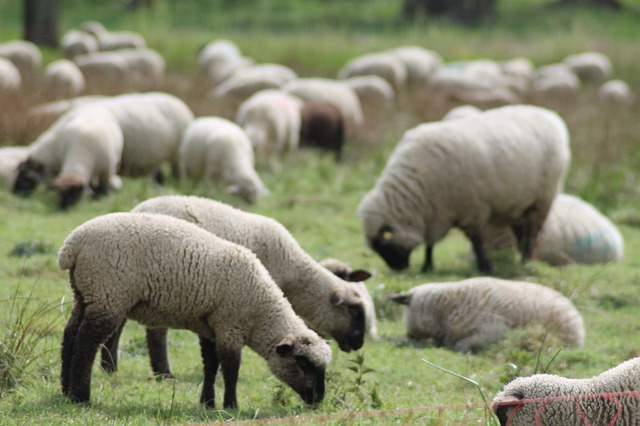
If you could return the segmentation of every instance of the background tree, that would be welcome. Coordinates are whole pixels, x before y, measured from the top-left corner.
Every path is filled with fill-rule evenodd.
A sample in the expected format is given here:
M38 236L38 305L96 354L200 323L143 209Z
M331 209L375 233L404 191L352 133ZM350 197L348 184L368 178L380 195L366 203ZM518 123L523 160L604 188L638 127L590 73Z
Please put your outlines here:
M40 45L58 47L59 0L24 0L23 6L24 28L24 39Z

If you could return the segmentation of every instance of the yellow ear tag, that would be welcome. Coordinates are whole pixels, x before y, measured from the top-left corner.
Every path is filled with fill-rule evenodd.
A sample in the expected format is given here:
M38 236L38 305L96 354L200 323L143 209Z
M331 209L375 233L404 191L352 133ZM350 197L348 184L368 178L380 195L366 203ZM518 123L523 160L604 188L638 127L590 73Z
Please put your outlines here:
M384 240L391 240L393 237L393 233L390 231L387 231L383 232L382 236Z

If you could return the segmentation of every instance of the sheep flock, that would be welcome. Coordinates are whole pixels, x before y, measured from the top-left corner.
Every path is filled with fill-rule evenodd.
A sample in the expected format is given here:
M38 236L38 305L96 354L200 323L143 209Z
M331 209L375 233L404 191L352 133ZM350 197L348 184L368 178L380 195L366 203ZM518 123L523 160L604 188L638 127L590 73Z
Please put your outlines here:
M535 64L527 58L446 60L438 51L411 45L364 53L345 62L332 76L308 75L285 64L256 62L229 39L215 38L195 53L193 74L177 88L164 56L135 31L111 31L97 21L88 21L63 35L58 57L45 64L38 46L21 40L0 41L0 186L17 197L37 197L55 193L57 214L65 214L85 197L107 197L137 177L182 193L199 184L216 188L241 207L187 193L139 200L131 211L108 213L77 225L59 250L58 265L69 274L73 307L61 340L61 390L73 403L90 401L92 363L100 349L105 372L117 371L118 339L128 318L145 325L152 370L156 376L173 377L167 354L167 329L187 329L198 335L205 370L200 403L216 408L214 382L220 365L224 382L223 408L235 408L241 349L245 344L266 361L271 372L310 405L321 402L325 394L325 370L331 368L331 337L344 353L367 348L367 342L395 344L400 338L448 350L481 355L484 347L505 340L511 331L539 324L565 347L589 346L589 321L562 286L527 277L516 280L496 278L495 252L507 251L524 264L534 259L554 268L569 264L604 264L624 261L624 240L614 221L580 198L566 193L574 138L563 112L554 110L554 102L576 103L582 89L593 93L593 105L610 114L631 114L637 106L632 88L617 76L610 58L597 51L576 52L555 63ZM373 185L356 201L361 230L343 238L362 239L362 249L385 268L426 275L435 271L434 245L456 228L469 242L470 278L454 282L429 281L396 294L376 290L375 266L353 264L341 253L323 253L330 259L314 259L277 218L250 213L251 208L271 196L268 175L287 172L287 163L309 149L347 167L385 132L398 134ZM640 424L640 368L636 357L591 379L565 378L545 374L517 378L496 394L492 408L502 425L563 424ZM392 338L381 333L381 305L404 311L406 334ZM420 273L409 268L410 254L421 245L426 254ZM625 392L617 407L598 393ZM416 124L398 118L403 114L417 118Z

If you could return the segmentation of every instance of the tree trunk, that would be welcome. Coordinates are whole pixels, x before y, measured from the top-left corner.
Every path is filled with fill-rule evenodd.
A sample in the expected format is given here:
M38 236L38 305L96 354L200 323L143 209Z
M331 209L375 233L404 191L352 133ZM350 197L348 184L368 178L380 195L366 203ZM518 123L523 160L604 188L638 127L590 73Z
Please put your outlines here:
M613 9L622 9L622 4L617 0L561 0L561 4L571 6L584 4L583 5L589 4L607 7Z
M58 29L59 7L59 0L24 0L24 39L39 45L54 47L58 47Z

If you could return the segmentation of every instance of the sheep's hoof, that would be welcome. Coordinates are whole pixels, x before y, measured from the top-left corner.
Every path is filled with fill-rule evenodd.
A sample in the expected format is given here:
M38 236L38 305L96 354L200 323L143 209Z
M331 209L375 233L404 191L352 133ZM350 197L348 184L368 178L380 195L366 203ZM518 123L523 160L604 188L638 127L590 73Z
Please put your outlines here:
M154 379L155 377L156 381L160 381L174 379L175 377L169 372L165 372L167 373L155 373L154 375Z

